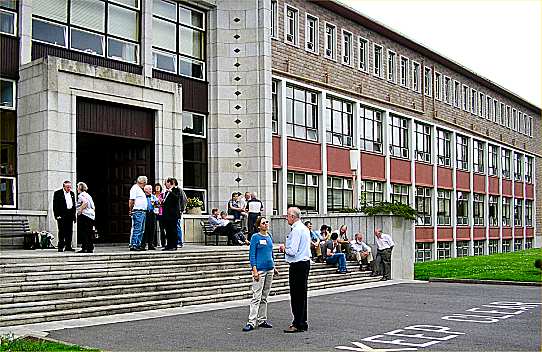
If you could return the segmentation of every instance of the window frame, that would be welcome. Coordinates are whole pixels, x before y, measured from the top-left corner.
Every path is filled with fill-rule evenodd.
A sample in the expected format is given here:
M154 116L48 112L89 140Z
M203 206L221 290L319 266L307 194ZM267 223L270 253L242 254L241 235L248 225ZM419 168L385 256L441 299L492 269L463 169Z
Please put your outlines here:
M443 84L443 102L451 106L453 106L453 84L452 79L448 76L444 75Z
M424 262L431 261L432 259L432 243L430 242L416 242L415 257L415 262Z
M381 203L385 201L385 182L372 180L361 180L361 185L362 205L368 205L373 206ZM370 203L367 196L367 195L372 195ZM381 200L377 202L376 198L381 198ZM377 197L378 194L381 197ZM371 187L368 186L371 185Z
M278 1L276 0L271 0L271 34L270 32L271 39L273 39L277 40L278 38L278 28L279 30L278 21Z
M306 14L305 12L305 49L306 51L314 54L319 55L319 18L307 12ZM314 41L313 43L307 40L309 36L309 25L310 21L313 21L315 25L314 30ZM313 44L313 48L312 50L309 48L309 44Z
M389 137L390 142L389 145L389 150L390 156L406 159L410 159L410 147L409 143L410 137L410 121L408 118L393 114L390 114L390 120L391 134ZM394 129L399 129L399 141L394 141ZM399 124L395 124L396 121L400 122Z
M525 199L524 203L525 209L525 226L528 227L533 227L533 200L529 199Z
M359 116L361 128L360 139L360 149L365 151L382 154L384 153L383 146L383 138L384 114L382 111L375 109L371 107L365 106L360 103L358 109L359 107ZM366 138L367 136L366 129L367 121L371 121L372 131L371 136L372 134L373 139ZM371 111L372 118L367 118L367 110ZM372 144L372 148L369 149L365 146ZM380 120L376 119L377 115L380 115ZM375 146L380 146L376 149Z
M331 175L327 177L328 188L327 186L327 212L339 212L344 209L348 209L353 207L354 198L352 178L348 178ZM335 195L334 191L340 191L342 200L340 208L335 207L334 196ZM334 187L334 181L339 179L343 186L339 188ZM348 204L346 204L346 194L350 193L351 202ZM349 185L350 188L348 188L348 183Z
M516 181L523 182L524 170L523 171L524 165L523 154L517 153L519 152L514 152L514 181Z
M418 122L414 122L415 132L415 139L416 137L415 146L415 160L427 163L432 163L432 126ZM420 146L421 141L422 150L418 149Z
M512 151L508 149L502 148L501 149L501 177L504 179L508 179L509 181L512 177L512 154L511 156Z
M400 203L408 205L410 204L410 189L411 187L409 185L393 183L391 185L390 202L393 203ZM407 200L404 203L403 200Z
M501 196L501 212L502 226L505 227L511 227L512 221L512 208L511 210L512 202L512 198L510 197Z
M451 257L451 250L452 242L448 241L438 241L437 244L437 260L446 259L452 258Z
M460 109L462 100L461 99L461 82L458 81L454 79L453 82L453 106L456 108Z
M437 225L442 226L450 226L451 222L452 190L446 189L437 189Z
M414 92L421 93L421 65L418 61L411 60L411 66L412 64L411 71L411 88Z
M499 154L499 147L496 145L488 144L488 175L491 176L499 176L499 166L498 162Z
M480 193L473 193L473 225L476 226L485 226L485 195Z
M317 92L295 84L287 83L286 86L286 110L285 114L286 132L287 130L286 136L309 141L318 142L319 132L319 109L320 111L319 102L320 100ZM298 124L296 121L296 103L300 103L303 104L304 118L304 124ZM314 121L315 126L310 127L307 122L309 118L307 106L311 106L311 110L316 113L316 117ZM304 129L305 137L296 136L296 127L300 127ZM296 91L303 91L305 100L301 101L296 98ZM316 102L314 103L310 102L309 95L313 94L316 95ZM289 112L288 106L291 105L292 119L289 123L288 110ZM309 131L314 131L316 139L309 139ZM288 90L292 88L292 97L288 97ZM291 135L289 131L289 126L291 126Z
M348 66L353 67L354 61L354 46L353 37L354 39L353 33L343 28L341 30L341 49L342 47L341 54L342 52L341 59L341 63L344 65ZM346 39L349 38L349 43L350 49L349 47L348 54L346 51ZM348 62L345 61L346 57L348 57Z
M440 166L451 167L451 144L452 132L443 129L437 128L437 165ZM443 145L444 151L441 150L441 140Z
M384 47L381 45L373 42L373 75L381 79L384 79ZM380 59L380 63L381 64L377 65L377 57L381 58ZM377 53L377 48L380 54L378 56Z
M488 225L491 227L499 227L500 218L499 215L499 210L500 196L498 195L488 195Z
M359 36L358 37L358 70L363 71L361 72L369 73L369 42L366 38ZM362 67L362 63L363 63L365 67L363 69ZM363 49L363 54L362 52Z
M324 25L324 57L333 61L337 61L337 26L331 23L326 21ZM329 36L327 31L328 27L332 29L331 38L332 43L332 47L329 47L329 40L328 42ZM330 54L327 53L329 52Z
M287 187L293 187L292 192L293 204L287 204L288 207L295 206L299 208L302 212L309 213L318 213L319 209L319 194L320 190L319 183L319 175L310 173L304 173L300 172L288 171L287 174ZM305 195L305 203L308 204L309 196L309 188L316 189L315 209L308 209L308 205L306 206L301 206L298 204L294 204L296 203L295 194L295 187L303 187ZM304 175L304 183L300 184L296 183L296 175ZM290 182L290 175L292 175L292 182ZM316 180L316 186L312 181ZM288 199L288 190L286 196ZM311 182L308 181L311 180Z
M433 85L433 75L432 70L430 67L424 66L424 95L428 97L432 97Z
M534 164L533 162L534 158L532 156L526 155L524 155L525 162L524 179L526 183L532 184L533 182L533 168Z
M470 226L469 215L470 206L469 201L470 203L470 192L460 191L456 191L456 222L457 226ZM465 210L466 215L460 215L459 211L460 207L460 202Z
M284 34L284 43L297 47L299 47L299 41L300 37L299 33L300 13L299 9L289 4L284 3L284 28L283 26ZM288 33L290 19L288 15L289 11L294 12L293 24L294 28L293 29L294 33ZM292 40L289 40L287 36L292 35Z
M470 95L469 97L470 89L468 85L463 84L461 90L462 88L462 110L466 112L469 112L470 110L470 105L469 107L470 101Z
M432 219L432 194L433 188L429 187L416 186L415 204L417 213L417 226L431 226L433 222Z
M1 77L0 78L1 82L2 81L11 83L12 89L12 95L11 106L9 105L5 105L4 106L0 95L0 109L10 110L14 111L17 110L17 83L15 80L7 78Z
M334 145L346 147L354 147L354 133L353 129L354 123L354 112L355 102L341 98L328 94L326 97L324 108L326 121L325 123L326 127L326 141L328 145ZM334 110L333 103L335 101L341 101L341 133L335 132L334 129L333 112L338 110ZM344 114L348 114L350 134L344 134ZM345 112L344 108L345 104L350 104L351 108L351 113ZM340 145L334 142L334 137L338 136L342 137ZM344 143L345 138L343 137L347 137L347 140L350 140L350 143ZM328 125L332 129L328 131ZM328 99L329 101L329 107L328 104ZM329 117L330 121L327 120Z
M272 134L278 135L280 134L279 130L280 128L279 124L281 119L279 115L279 97L278 95L279 81L273 79L272 82Z
M485 142L478 140L474 139L472 140L473 146L473 172L479 174L485 174Z
M457 162L456 165L457 170L466 171L470 171L469 162L469 146L470 142L469 137L457 134L456 135L456 153L455 157Z
M470 107L470 111L472 115L477 115L478 113L478 93L476 89L472 88L470 90L470 102L471 100Z
M404 55L400 55L399 66L399 83L401 87L408 89L410 89L410 83L411 67L410 59ZM404 65L402 64L405 63Z
M523 203L524 203L522 198L514 198L514 226L518 227L522 227L523 225L524 218L523 207Z
M478 94L478 116L482 118L484 118L485 114L485 95L483 92L479 91Z
M480 256L485 255L485 240L473 240L473 256Z
M439 71L438 73L435 69L434 74L434 81L435 87L434 91L435 99L439 101L441 101L443 100L442 95L442 83L443 83L442 79L442 75Z
M182 126L182 135L185 136L189 136L197 138L207 139L207 115L200 113L189 111L182 111L182 115L187 114L195 115L203 118L203 135L186 132L184 132L184 126ZM183 118L183 123L184 121L184 116L182 116Z
M5 13L13 16L13 25L12 30L13 28L13 33L5 32L0 30L0 33L7 36L16 37L18 36L18 12L10 10L6 8L0 8L0 13L3 12Z
M386 75L387 81L392 83L395 84L397 83L397 53L391 49L387 49L387 64Z
M486 120L492 121L492 117L494 113L493 110L492 102L493 100L491 96L487 95L486 96L486 102L485 107L486 105L485 116Z
M456 257L465 257L469 256L470 245L470 241L468 240L458 240L460 241L456 241Z

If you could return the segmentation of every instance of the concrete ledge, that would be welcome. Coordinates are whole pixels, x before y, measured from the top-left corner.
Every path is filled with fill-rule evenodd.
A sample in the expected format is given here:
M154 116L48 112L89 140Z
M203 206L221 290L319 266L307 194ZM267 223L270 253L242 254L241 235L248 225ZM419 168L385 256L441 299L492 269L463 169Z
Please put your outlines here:
M527 286L542 286L542 282L531 282L509 281L489 280L467 279L460 279L438 278L430 278L428 282L439 282L452 283L475 284L481 284L502 285L506 285Z

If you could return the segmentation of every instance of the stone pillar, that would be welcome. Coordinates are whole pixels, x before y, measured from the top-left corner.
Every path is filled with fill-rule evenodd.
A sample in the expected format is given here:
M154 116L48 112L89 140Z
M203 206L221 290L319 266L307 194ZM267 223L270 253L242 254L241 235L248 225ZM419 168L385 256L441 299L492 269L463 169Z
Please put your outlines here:
M19 65L21 66L30 62L31 60L31 53L32 31L32 4L31 0L19 0L18 28L20 41L19 48Z
M152 16L153 0L142 0L142 16L141 21L142 25L141 34L141 57L143 69L143 75L146 77L152 77L153 60L152 53Z
M264 204L266 214L272 214L272 137L271 116L272 112L271 93L271 42L270 35L271 23L270 2L265 0L242 0L236 1L223 0L217 1L216 8L209 12L209 32L207 44L208 52L209 98L208 138L209 148L209 208L217 207L224 209L231 193L235 191L243 192L248 191L257 192L259 198Z

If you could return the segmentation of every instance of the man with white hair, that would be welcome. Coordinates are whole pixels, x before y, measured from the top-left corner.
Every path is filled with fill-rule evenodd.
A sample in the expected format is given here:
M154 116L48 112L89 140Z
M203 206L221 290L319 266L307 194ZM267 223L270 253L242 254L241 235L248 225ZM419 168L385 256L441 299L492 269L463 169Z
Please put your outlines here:
M136 183L132 187L130 191L129 202L129 214L132 219L132 225L130 243L130 251L141 251L141 244L145 226L145 220L147 208L147 199L143 190L147 182L147 176L139 176Z
M393 248L395 244L390 235L383 233L381 228L376 228L374 232L375 236L375 240L377 245L377 254L376 265L373 266L373 274L375 274L378 270L382 275L381 281L391 280L391 257Z

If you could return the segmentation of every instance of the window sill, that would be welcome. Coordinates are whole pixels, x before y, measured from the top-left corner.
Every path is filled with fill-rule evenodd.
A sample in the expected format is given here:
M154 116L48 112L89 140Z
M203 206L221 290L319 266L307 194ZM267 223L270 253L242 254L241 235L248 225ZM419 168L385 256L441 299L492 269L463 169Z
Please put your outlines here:
M319 57L320 55L318 51L316 52L310 50L306 48L305 47L305 52Z
M384 157L384 156L383 152L379 152L364 150L360 150L360 153L362 153L374 155Z
M451 170L453 169L451 165L441 165L437 164L438 169L439 168L442 168Z
M408 157L404 157L396 156L390 154L390 159L402 160L404 161L407 160L405 161L410 161L412 160Z
M432 166L434 164L431 162L429 162L421 160L415 160L415 163L423 164Z
M299 142L303 142L317 145L321 145L321 143L317 141L313 141L305 139L295 137L291 136L287 136L287 140L290 140Z

